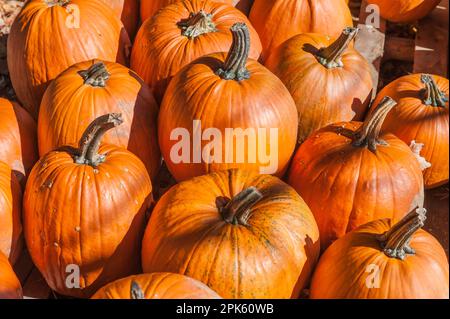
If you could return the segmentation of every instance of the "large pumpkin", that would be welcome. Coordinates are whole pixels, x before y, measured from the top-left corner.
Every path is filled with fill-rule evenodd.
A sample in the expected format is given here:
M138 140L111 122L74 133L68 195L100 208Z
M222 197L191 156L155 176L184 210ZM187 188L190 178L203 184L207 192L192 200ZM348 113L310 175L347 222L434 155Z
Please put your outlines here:
M201 281L206 284L224 298L295 298L308 281L320 251L317 226L309 208L293 189L277 178L269 175L259 175L248 171L238 170L227 170L199 177L181 183L173 187L159 200L152 214L143 239L142 256L143 270L147 273L165 271L183 274Z
M106 143L124 147L139 157L146 166L151 177L155 177L159 169L161 160L157 137L157 120L158 108L151 91L148 87L134 72L119 64L111 62L93 60L76 64L65 71L50 84L42 100L38 124L39 149L41 156L60 146L77 144L87 126L98 116L109 113L121 113L124 123L104 136L103 141Z
M163 156L172 175L178 180L185 180L192 177L223 169L238 168L254 169L264 173L282 175L286 168L296 145L297 127L297 113L294 101L281 81L263 66L253 59L247 59L250 48L250 40L249 31L245 24L237 23L232 27L233 43L229 53L217 53L200 58L184 68L172 79L162 103L158 121L159 141Z
M28 110L33 117L37 119L40 102L46 88L51 80L67 68L75 63L95 58L126 63L130 42L121 22L110 8L100 1L78 0L29 0L13 23L8 39L7 50L8 66L12 83L15 91L24 108Z
M367 0L367 3L377 5L380 11L381 16L386 19L393 22L399 22L404 23L409 22L413 22L422 18L429 14L442 0Z
M424 171L424 177L425 187L430 188L438 186L447 182L449 178L449 81L442 77L434 75L412 74L400 78L387 85L377 96L375 103L379 102L382 97L388 95L397 101L398 105L387 117L383 126L383 130L393 133L409 145L413 142L424 144L421 156L431 163L431 167Z
M262 57L263 60L267 58L269 54L285 41L294 36L303 33L317 33L327 35L333 38L337 38L345 27L349 27L353 26L352 16L348 7L344 0L255 0L250 12L250 20L257 31L260 37L263 46Z
M10 167L0 160L0 253L4 254L9 260L13 264L17 261L20 255L23 244L21 216L22 204L22 192L21 187Z
M26 177L31 170L33 166L38 159L36 124L32 117L18 104L2 98L0 98L0 160L6 163L12 168L19 182L25 187Z
M121 20L130 38L130 39L134 39L136 33L138 28L139 22L139 0L101 0L106 4L113 9L116 14Z
M23 297L21 284L9 262L7 257L2 253L0 251L0 299L22 299Z
M314 299L442 299L449 299L449 264L444 250L437 240L430 234L420 229L424 224L426 211L419 208L408 215L395 225L391 219L376 220L364 225L351 232L331 245L322 256L315 271L312 281L310 295Z
M80 140L79 148L67 147L48 153L35 165L29 177L24 197L24 230L27 246L33 261L51 288L61 294L77 297L88 297L102 286L112 281L139 272L139 259L140 243L145 225L145 214L149 204L151 189L151 182L144 165L136 156L122 148L104 144L100 145L101 138L106 131L120 124L122 120L119 114L108 114L98 118L88 127Z
M232 36L229 28L236 22L248 23L247 18L238 10L227 4L212 1L196 0L178 1L164 8L152 19L147 20L139 30L132 53L131 62L131 68L137 72L154 90L157 101L161 102L167 86L171 78L183 67L194 60L205 55L218 52L227 52L232 42ZM250 26L250 35L252 42L250 50L250 57L257 59L261 51L261 43L255 30Z
M378 105L377 109L364 123L356 122L345 122L333 124L313 133L299 148L294 158L289 172L288 181L298 192L312 210L320 231L322 249L328 247L333 241L359 226L376 219L385 218L392 218L396 221L408 213L414 200L423 188L422 172L416 156L405 143L392 134L380 134L381 125L387 114L396 104L392 99L386 98Z
M184 299L220 299L220 296L203 283L183 275L171 273L151 273L131 276L118 280L107 285L95 293L92 299Z
M372 96L372 90L373 86L369 64L357 51L348 45L356 36L358 29L354 28L346 28L337 40L333 41L327 36L316 34L303 34L295 36L283 43L278 49L271 53L265 64L269 69L282 80L295 100L299 116L299 127L298 140L301 144L311 133L327 125L342 121L361 120L363 119Z

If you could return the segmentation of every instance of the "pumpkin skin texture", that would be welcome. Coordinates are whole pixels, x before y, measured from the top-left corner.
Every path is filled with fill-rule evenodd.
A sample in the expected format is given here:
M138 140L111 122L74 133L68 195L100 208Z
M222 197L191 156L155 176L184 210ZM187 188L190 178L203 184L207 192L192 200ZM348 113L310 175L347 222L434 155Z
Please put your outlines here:
M39 107L43 95L50 81L70 66L76 63L96 58L108 61L117 61L126 65L131 44L122 24L109 7L99 1L75 0L30 0L24 7L13 23L7 45L7 57L11 80L15 91L24 108L37 120ZM80 17L78 29L76 15Z
M389 113L383 125L383 130L393 133L407 144L410 145L412 141L424 144L421 154L427 161L431 163L431 167L424 171L424 182L426 188L431 188L439 186L446 183L449 177L449 106L448 102L449 92L449 81L442 77L433 75L432 78L443 96L438 104L428 103L423 93L426 87L422 80L423 77L428 75L416 74L401 77L389 84L380 92L374 102L380 101L382 96L391 96L398 104L394 110Z
M4 98L0 98L0 159L11 167L18 180L24 189L27 176L38 159L36 124L33 118L19 105Z
M355 120L359 121L363 119L371 99L373 84L368 62L355 49L346 47L358 33L356 28L346 28L337 42L332 42L329 37L317 34L304 34L295 36L288 40L270 55L266 62L265 66L281 79L293 97L296 104L299 116L299 124L298 143L302 143L311 133L327 125L338 122Z
M313 212L320 231L322 251L334 241L359 226L373 220L384 218L392 218L396 221L409 212L411 204L423 187L422 172L419 163L414 154L406 144L395 136L388 133L377 136L370 136L373 132L366 134L361 131L372 124L376 124L375 133L380 128L383 118L379 117L377 124L368 118L364 124L360 122L343 122L330 125L313 133L299 148L292 162L288 177L288 183L297 190ZM385 99L377 108L386 112L395 105L394 101Z
M429 14L442 0L367 0L368 3L377 5L379 7L381 16L385 19L390 21L399 23L412 22L421 19Z
M151 274L145 274L130 276L116 281L105 286L95 293L92 299L220 299L220 296L204 284L194 279L179 274L169 273L153 273ZM138 290L137 295L134 290Z
M255 60L247 59L245 53L248 46L248 30L245 25L238 23L232 27L235 39L229 53L217 53L200 58L184 68L172 79L162 103L158 121L158 133L160 148L169 170L178 182L210 172L235 168L258 170L262 173L274 174L280 177L285 172L296 144L297 128L297 113L294 101L280 80ZM219 130L221 135L220 145L204 157L209 143L217 142L218 137L205 138L201 143L201 153L193 148L194 142L193 120L200 120L203 132L210 128ZM184 140L171 138L174 131L181 128L189 132L189 147L193 149L191 158L181 161L173 158L174 151L180 144L185 145ZM235 137L233 141L228 144L226 140L227 132L229 128L233 129L252 130L254 134L255 148L245 142L243 135ZM270 164L258 155L254 159L250 157L263 151L264 146L274 159L276 153L277 160ZM278 129L278 136L274 135L271 129ZM196 163L195 155L203 155ZM221 152L221 156L216 156L216 152ZM240 46L240 42L247 45ZM275 136L279 140L272 140ZM184 148L183 153L187 152Z
M158 107L151 91L145 83L131 70L117 63L95 60L77 63L65 71L50 84L42 100L38 125L39 149L41 156L61 146L76 144L89 124L99 116L108 113L121 113L124 123L105 135L103 141L108 144L112 144L126 148L139 157L146 166L150 176L156 177L161 161L157 137L157 121ZM80 74L85 72L85 78Z
M139 18L139 0L101 0L111 8L113 9L116 14L121 20L131 40L133 40L136 34L138 28Z
M137 72L154 91L157 102L161 102L170 79L179 72L181 68L198 58L208 54L219 52L227 52L232 42L232 36L229 28L236 22L243 22L249 24L248 19L239 11L228 4L218 2L199 0L191 0L189 1L179 1L164 8L152 19L145 21L137 35L131 58L131 68ZM252 43L249 56L257 60L261 51L261 45L257 32L249 26ZM179 21L187 21L187 26L193 29L191 32L183 31ZM191 13L195 15L192 19L188 19ZM194 36L194 32L200 32L198 36ZM205 28L202 23L209 26ZM199 21L196 25L197 17ZM210 14L213 16L204 16Z
M203 282L224 298L296 298L309 279L310 274L316 262L320 250L317 227L309 208L292 188L277 178L269 175L259 175L249 171L237 170L227 170L199 177L180 183L169 190L160 200L153 211L143 239L142 254L143 271L147 273L165 271L183 274ZM242 209L236 209L240 204Z
M22 299L23 297L21 284L9 262L7 257L2 253L0 251L0 299Z
M148 207L152 185L144 165L136 156L122 148L100 143L102 135L109 129L120 124L122 120L118 114L108 114L98 118L90 125L81 139L79 149L67 147L46 154L35 166L30 175L24 196L24 228L26 243L33 261L51 288L61 294L76 297L89 297L102 286L114 280L139 272L139 260L140 243L145 225L145 212ZM77 265L80 271L80 288L68 288L67 281L71 282L65 267L72 264Z
M333 38L337 38L345 27L352 27L353 23L350 11L346 3L342 0L255 0L250 12L249 18L259 35L262 43L263 49L261 56L262 61L267 60L268 55L276 49L285 41L294 36L303 33L315 33L327 35Z
M5 163L0 161L0 242L0 253L4 254L13 265L18 260L23 246L22 229L21 219L22 193L21 187L10 167Z
M434 237L426 231L419 229L413 234L409 246L416 252L408 254L401 259L386 255L380 244L379 236L390 230L393 225L392 219L383 219L370 222L358 228L332 244L322 256L315 271L311 284L310 297L316 299L449 299L449 266L444 249ZM371 281L369 277L374 269L378 269L378 280ZM372 285L379 282L379 288L367 288Z

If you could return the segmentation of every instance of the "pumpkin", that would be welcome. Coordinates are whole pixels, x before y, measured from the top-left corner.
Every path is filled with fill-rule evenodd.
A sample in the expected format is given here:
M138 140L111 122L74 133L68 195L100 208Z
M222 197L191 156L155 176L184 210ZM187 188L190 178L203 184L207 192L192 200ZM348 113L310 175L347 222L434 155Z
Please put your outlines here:
M394 22L402 23L411 22L421 19L429 14L442 0L394 0L396 1L388 0L366 0L370 4L378 5L380 14L384 19Z
M409 212L413 201L423 189L422 171L415 155L406 144L394 135L387 133L380 134L381 126L387 114L397 103L387 96L364 122L343 122L330 125L315 132L300 146L293 160L288 176L288 183L294 187L311 209L319 227L322 250L328 247L333 241L359 226L376 219L391 218L397 221Z
M317 33L327 35L337 39L345 27L353 27L352 17L348 5L342 0L255 0L250 12L249 18L259 35L262 43L263 48L261 58L264 61L268 56L272 52L285 41L294 36L303 33Z
M355 120L359 121L363 119L372 96L372 90L373 86L369 63L353 48L348 48L349 43L357 36L358 28L346 28L336 41L331 41L329 37L317 34L304 34L295 36L285 42L269 56L265 64L269 69L283 81L296 102L299 118L299 125L298 142L302 143L311 133L327 125L338 122Z
M151 177L156 177L161 160L157 137L157 120L158 108L151 91L145 83L132 71L118 63L95 60L75 64L58 76L50 85L46 91L41 104L38 124L39 150L41 156L60 146L76 144L89 124L99 116L108 113L121 113L124 123L105 135L103 139L105 143L112 144L126 148L140 158L146 166Z
M78 148L68 146L51 152L43 156L33 169L29 177L24 196L24 233L28 249L34 263L42 274L50 288L61 294L76 297L88 297L101 287L112 281L138 272L140 244L145 225L145 213L150 203L151 195L151 182L144 165L137 157L125 149L119 147L101 143L102 137L108 130L124 122L119 113L100 116L89 125L82 137Z
M2 253L0 251L0 299L22 299L23 297L21 284L9 262L7 257Z
M158 121L159 142L163 156L171 173L178 181L220 170L235 168L258 170L262 173L281 175L285 172L296 143L297 129L297 113L294 101L283 84L277 77L256 61L248 58L250 47L250 33L245 24L237 23L231 28L233 35L233 42L229 53L217 53L200 58L185 67L172 79L162 103ZM262 155L269 154L269 159Z
M332 244L321 257L312 280L310 294L311 299L440 299L449 299L449 266L444 249L432 235L420 228L424 225L426 209L420 208L413 211L395 225L391 219L383 219L370 222L358 228Z
M122 24L109 7L99 1L77 0L30 0L26 4L13 23L8 39L7 50L7 58L9 71L13 87L24 108L28 110L33 117L37 120L40 103L45 90L51 80L75 63L95 58L111 61L118 61L124 65L127 60L127 52L130 46L130 42Z
M4 254L9 260L13 264L17 261L20 255L23 244L21 219L22 193L21 187L10 167L0 160L0 253Z
M25 187L26 178L35 163L38 159L36 124L32 117L20 106L16 103L0 97L0 159L11 167L21 185Z
M142 247L142 264L144 272L148 273L165 271L182 274L201 281L225 298L296 298L307 282L318 257L320 249L316 224L309 208L293 189L279 179L269 175L261 175L245 170L226 170L198 177L178 184L165 193L154 208L145 232Z
M220 297L206 285L194 279L179 274L169 273L153 273L151 274L143 274L131 276L118 280L107 285L95 293L92 299L220 299Z
M248 23L247 19L241 12L229 5L213 1L195 0L178 1L164 8L152 19L147 20L138 32L131 56L131 68L137 72L154 91L158 102L162 100L166 88L171 78L183 67L194 60L205 55L217 52L224 52L228 50L232 42L232 36L229 28L236 22ZM261 45L256 31L250 26L250 34L252 41L249 55L257 60L261 51Z
M383 130L393 133L409 145L414 142L425 144L421 154L427 161L431 163L431 167L424 171L424 181L426 189L436 187L446 183L449 178L449 106L448 102L449 92L449 80L436 75L418 74L412 74L400 78L387 85L377 96L375 103L388 94L399 104L387 117L383 125Z
M139 0L101 0L106 4L113 9L116 14L121 20L130 38L130 39L134 39L136 33L138 28L139 20Z

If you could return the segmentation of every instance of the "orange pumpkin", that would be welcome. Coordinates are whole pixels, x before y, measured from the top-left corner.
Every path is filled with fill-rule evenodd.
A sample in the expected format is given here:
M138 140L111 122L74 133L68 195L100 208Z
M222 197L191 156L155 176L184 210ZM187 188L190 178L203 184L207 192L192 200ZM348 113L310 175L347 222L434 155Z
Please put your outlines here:
M200 280L224 298L295 298L308 281L320 251L317 226L309 208L293 189L277 178L269 175L259 175L248 171L238 170L227 170L199 177L180 183L173 187L159 200L152 214L144 236L142 250L142 263L144 272L150 273L164 271L178 273Z
M179 274L169 273L154 273L150 274L144 274L131 276L118 280L107 285L95 293L92 299L184 299L220 299L220 296L204 284L194 279Z
M7 257L2 253L0 251L0 299L22 299L23 297L21 284L9 262Z
M41 106L38 124L39 150L41 156L58 147L66 145L74 145L78 142L87 126L98 116L109 113L122 113L124 123L113 131L107 133L103 139L105 143L112 144L126 148L140 158L146 166L151 177L155 177L160 167L161 158L157 138L157 131L156 127L158 108L151 91L148 87L134 72L119 64L111 62L93 60L76 64L65 71L52 82L45 93Z
M205 55L217 52L224 52L228 50L232 42L232 36L229 28L236 22L248 23L247 18L238 10L227 4L212 1L196 0L178 1L164 8L152 19L147 20L138 32L131 56L131 68L137 72L154 90L158 103L162 100L164 93L171 78L183 67L194 60ZM250 57L257 59L261 51L261 45L256 31L250 26L250 35L252 42L250 50Z
M370 222L360 227L338 240L329 247L320 259L312 280L310 294L311 299L431 299L449 299L449 266L445 252L437 240L429 233L420 229L424 224L426 210L418 209L409 214L394 226L393 220L385 219Z
M241 168L258 170L263 173L282 175L285 171L296 144L297 128L297 113L294 101L280 80L255 60L247 59L250 48L250 38L249 31L245 24L237 23L232 27L233 43L229 53L217 53L200 58L184 68L172 79L162 103L158 121L159 142L163 156L171 173L178 181L205 174L214 171L232 168ZM260 154L270 154L268 158Z
M387 114L396 104L392 99L386 97L364 123L356 122L346 122L333 124L313 133L299 148L294 158L289 172L288 181L298 192L312 210L320 231L322 249L328 247L333 241L359 226L373 220L384 218L392 218L396 221L409 212L413 201L422 190L423 186L422 172L416 156L405 143L392 134L380 134L381 125Z
M139 0L101 0L106 4L113 9L116 14L121 20L130 38L130 39L134 39L136 33L138 28L139 22Z
M424 171L424 181L426 189L436 187L446 183L449 178L449 106L448 102L449 92L449 80L436 75L412 74L400 78L387 85L377 96L375 103L381 100L382 96L390 95L399 105L388 115L383 125L383 130L393 133L409 145L414 141L425 145L421 154L432 166Z
M382 17L389 21L402 23L409 22L413 22L417 20L421 19L430 13L442 0L394 0L396 1L388 0L367 0L368 3L376 5L379 7L379 11Z
M299 125L298 142L302 143L311 133L327 125L342 121L361 120L363 119L372 96L373 83L372 82L370 65L355 49L347 47L356 36L358 29L354 28L346 28L338 39L333 42L327 36L316 34L303 34L295 36L283 43L278 49L271 53L265 64L269 69L282 80L295 100L299 116Z
M0 159L11 167L21 185L25 188L26 178L35 163L38 159L36 124L32 117L19 105L6 99L0 98Z
M263 47L261 59L265 60L271 52L278 48L278 46L293 36L303 33L316 33L328 35L333 38L337 38L345 27L349 27L353 26L352 16L346 3L342 0L255 0L250 12L250 20L260 37Z
M13 264L17 261L20 255L23 244L21 219L22 191L19 183L10 167L0 160L0 252L10 259L8 260Z
M45 90L51 80L73 64L95 58L111 61L118 61L122 64L126 64L130 43L122 24L110 8L100 1L78 0L29 0L13 23L8 39L7 50L7 59L12 83L15 91L24 108L28 110L33 117L37 120L40 103Z
M34 167L29 177L24 197L24 230L27 246L33 261L51 288L61 294L76 297L88 297L101 287L112 281L139 272L139 260L140 243L145 225L145 212L149 205L151 190L151 182L144 165L137 157L123 148L104 144L100 145L102 136L109 130L122 122L120 114L108 114L98 118L88 127L80 140L79 148L65 147L46 154Z

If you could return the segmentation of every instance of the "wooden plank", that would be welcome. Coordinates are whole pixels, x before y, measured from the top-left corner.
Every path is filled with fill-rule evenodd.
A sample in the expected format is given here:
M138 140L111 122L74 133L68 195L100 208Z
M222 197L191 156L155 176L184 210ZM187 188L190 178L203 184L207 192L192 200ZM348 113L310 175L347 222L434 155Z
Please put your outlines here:
M383 59L388 60L397 60L410 62L414 62L415 48L415 43L414 39L397 37L393 36L391 37L389 36L386 38L384 51L385 51Z
M449 186L445 185L438 188L426 191L425 198L425 205L424 205L427 210L427 220L424 228L432 234L437 238L444 248L448 258L449 254Z

